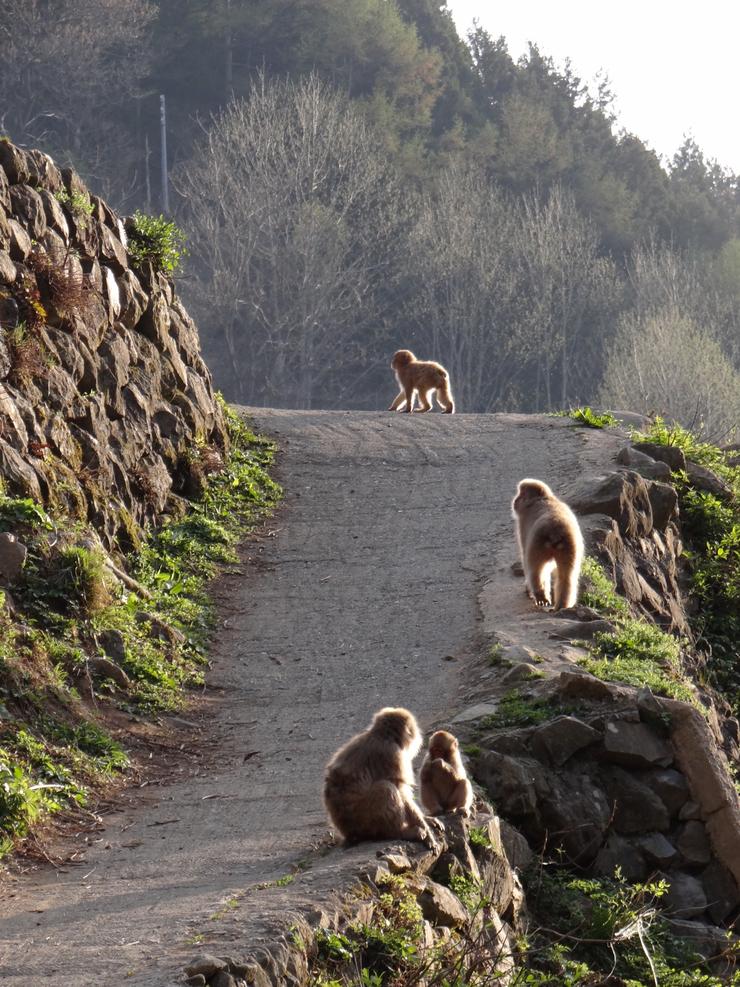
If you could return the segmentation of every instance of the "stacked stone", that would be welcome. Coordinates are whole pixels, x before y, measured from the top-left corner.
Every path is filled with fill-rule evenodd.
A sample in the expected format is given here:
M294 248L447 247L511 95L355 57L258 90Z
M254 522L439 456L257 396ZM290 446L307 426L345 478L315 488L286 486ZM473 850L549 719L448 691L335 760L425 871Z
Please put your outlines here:
M563 672L555 679L534 687L558 707L577 701L581 713L557 716L542 725L496 732L480 740L484 751L475 763L475 777L494 795L498 810L521 829L532 845L553 844L560 846L571 861L595 873L611 878L618 866L626 879L638 882L651 876L664 877L670 886L663 904L671 917L717 925L735 917L740 901L740 870L736 850L740 836L740 812L721 745L719 725L688 704L606 683L579 672Z
M215 400L210 373L201 356L197 329L174 292L171 280L148 264L133 267L128 251L124 221L99 197L89 194L76 172L59 168L43 152L22 150L3 138L0 142L0 472L8 492L29 497L91 523L109 548L131 548L144 526L175 501L177 492L186 490L199 447L225 448L226 436L223 416ZM59 308L43 272L47 265L84 290L78 304ZM12 365L19 346L35 346L35 365L21 373Z

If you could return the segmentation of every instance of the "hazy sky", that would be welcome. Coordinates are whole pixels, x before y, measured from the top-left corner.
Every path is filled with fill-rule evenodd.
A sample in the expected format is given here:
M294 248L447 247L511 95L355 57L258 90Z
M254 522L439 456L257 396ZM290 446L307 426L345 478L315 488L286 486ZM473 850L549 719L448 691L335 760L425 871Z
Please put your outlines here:
M526 51L528 41L536 43L543 54L552 56L559 65L569 56L574 72L587 83L601 70L605 70L615 94L618 125L636 134L666 159L670 157L690 132L706 155L740 174L740 0L705 0L699 3L662 0L626 0L609 4L583 0L509 0L503 3L483 0L447 0L460 33L464 36L475 17L494 38L504 34L514 59Z

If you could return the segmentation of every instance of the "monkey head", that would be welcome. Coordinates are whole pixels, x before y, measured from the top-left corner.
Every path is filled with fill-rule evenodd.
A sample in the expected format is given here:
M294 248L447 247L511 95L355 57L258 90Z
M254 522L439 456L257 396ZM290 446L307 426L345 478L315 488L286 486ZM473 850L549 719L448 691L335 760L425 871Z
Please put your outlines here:
M408 350L399 350L395 352L391 362L391 368L394 370L404 367L415 361L416 359L413 353Z
M449 762L458 749L458 741L453 735L446 731L441 730L434 733L430 738L428 747L429 757L433 759L439 758Z
M554 496L548 485L541 481L532 479L524 479L518 483L517 494L512 503L512 511L514 515L523 510L530 504L539 499L550 498Z
M414 716L407 709L387 707L377 712L373 717L372 726L373 732L403 749L417 753L421 746L422 738Z

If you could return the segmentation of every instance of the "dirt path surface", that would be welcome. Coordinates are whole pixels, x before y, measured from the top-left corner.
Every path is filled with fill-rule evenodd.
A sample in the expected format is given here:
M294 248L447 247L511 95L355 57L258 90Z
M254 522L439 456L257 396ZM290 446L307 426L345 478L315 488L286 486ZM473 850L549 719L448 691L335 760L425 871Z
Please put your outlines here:
M213 769L160 787L150 804L108 816L98 841L85 848L84 865L0 879L0 982L7 987L135 984L156 987L177 983L183 962L205 948L223 955L241 955L264 935L267 920L328 891L341 850L320 850L328 831L321 801L322 770L328 756L382 705L407 705L426 727L445 722L462 705L466 665L479 647L482 628L479 593L494 601L500 584L510 627L531 610L509 569L514 553L509 504L518 479L536 475L564 494L582 474L602 472L620 443L616 436L572 427L566 420L534 417L270 411L249 410L259 430L276 438L281 448L278 473L287 495L272 524L275 534L247 552L250 562L216 584L222 614L209 681L217 753ZM255 888L285 878L287 886Z

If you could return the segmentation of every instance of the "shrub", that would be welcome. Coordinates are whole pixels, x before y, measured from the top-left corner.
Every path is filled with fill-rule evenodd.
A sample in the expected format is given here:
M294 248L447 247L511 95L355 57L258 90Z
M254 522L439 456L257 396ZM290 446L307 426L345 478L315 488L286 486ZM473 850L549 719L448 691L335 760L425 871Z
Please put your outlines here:
M579 424L584 426L598 429L602 429L608 427L614 427L620 424L619 420L608 412L602 413L597 412L588 406L570 409L566 414Z
M170 275L177 273L187 252L184 247L185 236L175 223L162 216L149 216L137 210L133 217L128 231L129 235L128 251L133 263L139 266L148 263L157 271Z

